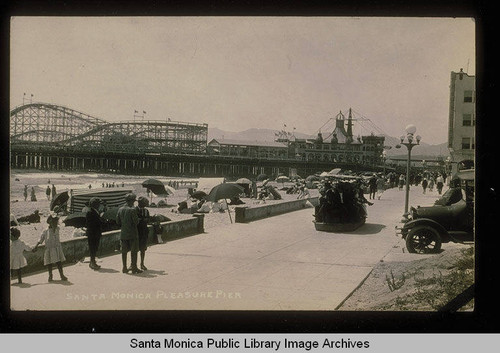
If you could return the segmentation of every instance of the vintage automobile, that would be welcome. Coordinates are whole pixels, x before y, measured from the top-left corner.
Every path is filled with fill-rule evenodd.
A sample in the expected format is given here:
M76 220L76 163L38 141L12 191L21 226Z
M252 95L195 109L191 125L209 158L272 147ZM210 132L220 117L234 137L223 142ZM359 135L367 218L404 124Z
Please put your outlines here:
M355 230L365 224L367 213L365 204L373 204L364 198L362 189L363 185L363 179L357 176L343 175L332 175L323 180L324 186L320 192L319 205L315 207L314 220L313 222L317 231L339 233L350 232Z
M411 253L438 253L441 249L442 243L453 242L465 243L474 241L474 170L460 171L455 178L455 188L450 188L441 199L437 200L435 205L428 207L411 207L408 219L401 228L396 227L396 233L405 239L407 250ZM448 203L446 198L453 192L458 192L458 198Z

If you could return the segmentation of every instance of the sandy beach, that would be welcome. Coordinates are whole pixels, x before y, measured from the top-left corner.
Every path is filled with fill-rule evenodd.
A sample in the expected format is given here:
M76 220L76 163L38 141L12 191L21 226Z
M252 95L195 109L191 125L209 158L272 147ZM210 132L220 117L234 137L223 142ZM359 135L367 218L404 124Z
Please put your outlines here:
M146 196L146 189L141 185L144 180L151 178L159 180L166 184L170 181L197 181L197 178L191 178L156 176L140 176L92 173L76 173L44 172L17 170L11 170L10 187L10 213L17 218L31 214L36 210L40 211L41 223L22 224L18 227L21 231L21 239L29 245L35 245L44 229L47 225L45 221L50 211L50 202L47 198L45 192L47 186L54 184L58 193L71 190L84 189L88 190L90 184L92 189L102 188L102 183L115 183L115 188L131 189L138 196ZM181 185L174 193L166 198L153 196L152 202L157 203L161 200L167 201L167 207L155 208L149 207L150 215L160 214L175 220L193 217L189 214L182 214L175 212L178 203L187 199L188 195L188 185ZM225 212L207 213L205 217L205 230L230 223L230 219L226 210ZM61 229L61 241L73 238L74 227L64 225L62 216L60 223ZM28 185L28 192L34 186L37 201L30 201L30 194L25 202L23 194L24 185ZM258 200L246 198L241 198L248 206L259 204ZM280 191L283 200L289 200L296 199L297 195L290 195ZM278 190L287 184L271 182ZM234 206L229 205L231 216L234 222ZM266 203L281 202L278 200L267 200ZM317 190L311 190L312 197Z

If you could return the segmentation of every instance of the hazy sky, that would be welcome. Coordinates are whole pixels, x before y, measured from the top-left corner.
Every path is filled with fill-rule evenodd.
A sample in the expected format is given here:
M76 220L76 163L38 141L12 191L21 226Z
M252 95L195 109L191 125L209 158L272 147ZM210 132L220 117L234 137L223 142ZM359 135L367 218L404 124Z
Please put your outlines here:
M350 107L370 120L384 132L392 136L400 136L407 124L414 123L424 142L435 144L447 141L450 72L462 69L471 75L475 75L475 23L469 18L271 17L14 17L11 22L11 108L23 104L23 93L34 96L33 101L59 104L108 121L133 120L134 110L146 111L146 119L208 123L212 127L236 132L250 128L290 129L294 127L300 132L313 134L330 118Z

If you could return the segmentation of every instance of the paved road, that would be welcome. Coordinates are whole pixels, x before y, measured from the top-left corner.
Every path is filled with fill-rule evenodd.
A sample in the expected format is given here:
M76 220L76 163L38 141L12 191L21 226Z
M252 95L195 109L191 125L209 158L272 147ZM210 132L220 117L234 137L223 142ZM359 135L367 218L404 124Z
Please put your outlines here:
M64 267L70 282L57 281L48 284L46 272L26 276L22 285L11 284L11 306L13 310L238 310L333 310L349 296L369 274L373 267L380 261L410 261L419 256L402 252L402 240L394 235L394 226L400 222L404 203L404 191L392 189L385 192L380 200L374 200L375 205L369 207L367 223L356 231L344 234L317 232L313 225L312 208L298 211L246 224L235 224L209 229L206 233L150 247L147 252L146 264L149 270L137 275L121 273L121 258L119 254L100 258L101 271L89 270L87 262ZM420 187L411 189L411 204L431 205L437 197L437 192L424 195Z

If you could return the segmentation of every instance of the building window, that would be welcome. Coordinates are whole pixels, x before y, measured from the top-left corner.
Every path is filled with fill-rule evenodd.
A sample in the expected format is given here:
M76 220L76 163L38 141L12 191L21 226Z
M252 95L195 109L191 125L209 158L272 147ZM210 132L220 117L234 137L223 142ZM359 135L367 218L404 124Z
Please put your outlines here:
M463 126L472 126L472 115L470 114L463 114Z
M465 150L471 149L471 138L467 137L463 137L465 138L462 138L462 149Z
M464 102L473 102L473 91L469 90L465 91L464 92Z

